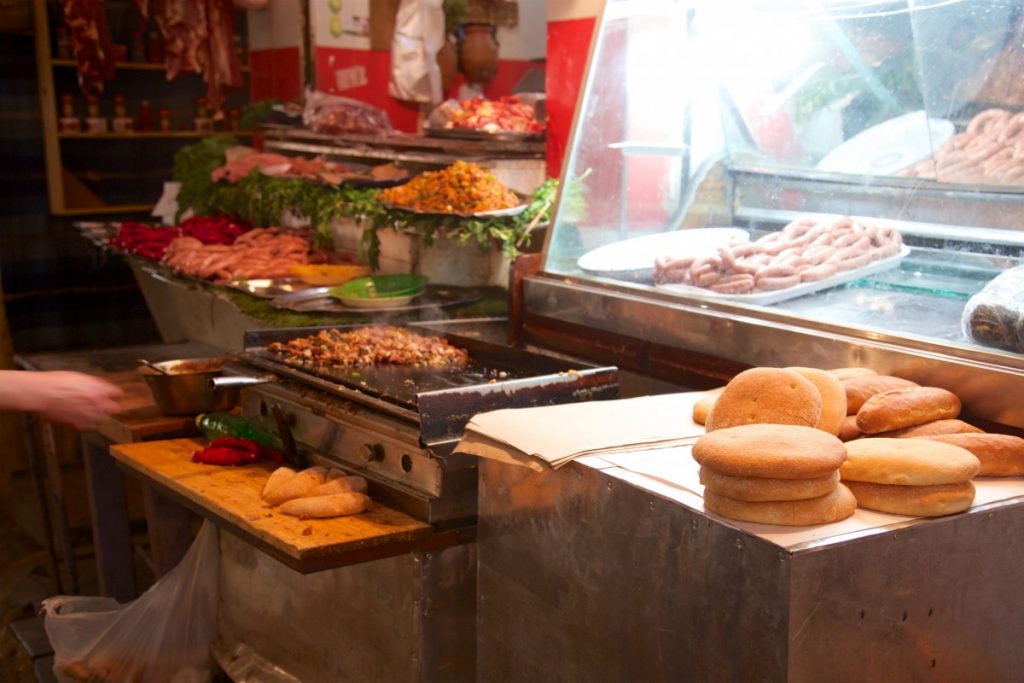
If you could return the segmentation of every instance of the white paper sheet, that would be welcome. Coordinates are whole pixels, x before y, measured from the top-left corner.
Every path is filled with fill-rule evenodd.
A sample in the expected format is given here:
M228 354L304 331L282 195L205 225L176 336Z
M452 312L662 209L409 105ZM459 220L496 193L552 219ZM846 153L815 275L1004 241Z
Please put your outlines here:
M495 443L504 444L519 454L537 458L556 469L575 458L612 451L647 450L672 447L693 442L704 433L703 427L692 420L693 405L704 392L686 392L628 399L577 403L534 408L498 410L475 415L466 427L467 436L476 435ZM455 450L488 457L486 453L473 453L471 440L464 440Z
M691 456L692 446L643 452L603 453L601 458L604 462L614 464L614 468L600 468L605 473L703 512L703 487L699 481L699 466ZM837 542L851 536L860 536L870 533L880 533L894 527L904 526L922 518L879 512L858 507L852 517L830 524L796 527L751 523L720 517L724 522L786 548L818 543ZM1024 477L991 478L983 477L973 479L976 491L973 507L1024 496Z

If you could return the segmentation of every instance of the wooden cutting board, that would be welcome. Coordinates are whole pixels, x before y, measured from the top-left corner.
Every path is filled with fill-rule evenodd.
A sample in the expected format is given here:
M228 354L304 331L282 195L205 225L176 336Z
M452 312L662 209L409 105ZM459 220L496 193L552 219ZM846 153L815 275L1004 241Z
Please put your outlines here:
M125 468L158 490L249 541L293 569L305 573L401 554L424 547L434 532L431 526L402 513L375 503L371 509L361 514L337 518L304 520L286 515L264 503L259 495L275 464L260 463L237 467L224 467L191 462L192 453L206 444L194 438L112 445L110 454Z

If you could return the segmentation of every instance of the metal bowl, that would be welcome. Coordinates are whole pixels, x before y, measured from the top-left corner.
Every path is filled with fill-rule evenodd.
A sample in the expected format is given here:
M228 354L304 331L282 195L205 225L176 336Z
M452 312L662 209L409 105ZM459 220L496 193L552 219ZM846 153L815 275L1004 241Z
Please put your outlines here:
M196 415L200 413L229 410L238 404L240 387L211 388L208 380L221 375L221 370L228 357L171 360L152 364L169 374L160 374L157 370L144 366L139 366L138 371L145 379L161 413L165 415Z

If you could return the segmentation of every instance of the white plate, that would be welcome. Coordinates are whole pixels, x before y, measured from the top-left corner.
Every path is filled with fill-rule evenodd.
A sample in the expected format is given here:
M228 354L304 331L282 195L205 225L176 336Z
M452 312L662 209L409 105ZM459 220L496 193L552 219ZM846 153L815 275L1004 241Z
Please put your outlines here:
M690 256L699 257L712 254L721 246L749 241L749 233L743 229L732 227L683 229L664 233L653 234L612 243L596 248L579 257L576 264L580 269L596 275L639 282L652 281L656 259L665 256Z
M954 132L954 123L943 119L928 119L925 111L921 110L890 119L860 133L839 145L818 162L816 169L824 171L873 175L890 175L930 157Z
M345 305L353 308L366 309L379 309L392 308L406 305L423 292L417 292L416 294L404 296L378 297L370 298L335 296L336 299Z
M904 245L899 254L871 263L861 268L840 272L828 278L816 281L805 282L786 289L748 294L721 294L705 288L682 284L656 284L656 288L693 296L706 297L754 305L768 305L799 297L850 282L897 267L902 259L910 253L910 248Z

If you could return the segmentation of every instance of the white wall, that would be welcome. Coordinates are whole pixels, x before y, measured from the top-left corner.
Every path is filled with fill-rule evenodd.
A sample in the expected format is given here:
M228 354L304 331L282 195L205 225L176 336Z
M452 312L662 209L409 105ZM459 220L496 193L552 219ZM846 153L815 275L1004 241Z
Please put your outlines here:
M600 15L604 5L604 0L548 0L547 5L547 21L556 21L596 17Z
M302 7L304 0L271 0L265 8L247 11L248 23L249 49L256 50L273 49L302 46Z
M499 27L497 38L500 45L500 59L527 60L544 58L546 53L546 41L547 3L543 0L518 0L518 24L514 27Z

